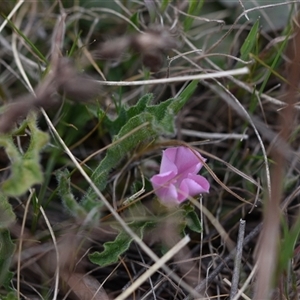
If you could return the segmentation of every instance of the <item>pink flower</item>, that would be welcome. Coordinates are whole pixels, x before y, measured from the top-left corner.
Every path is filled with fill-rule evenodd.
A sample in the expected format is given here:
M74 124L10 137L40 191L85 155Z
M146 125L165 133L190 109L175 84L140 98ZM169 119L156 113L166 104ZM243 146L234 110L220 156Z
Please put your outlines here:
M203 165L201 161L207 161L198 153L194 153L191 149L181 146L179 147L169 148L163 151L162 160L159 174L155 175L150 179L156 194L163 203L170 205L179 204L187 200L189 196L194 196L201 193L208 193L210 186L208 181L203 176L197 175Z

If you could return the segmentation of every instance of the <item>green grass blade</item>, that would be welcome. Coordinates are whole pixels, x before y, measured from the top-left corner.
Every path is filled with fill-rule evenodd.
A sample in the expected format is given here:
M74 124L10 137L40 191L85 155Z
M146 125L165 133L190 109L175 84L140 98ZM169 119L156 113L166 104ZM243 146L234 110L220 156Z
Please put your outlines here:
M193 0L189 0L188 14L197 16L199 14L204 3L204 0L195 1ZM184 21L184 30L185 32L189 30L191 27L193 23L194 19L192 16L187 16Z
M76 48L77 44L78 41L82 33L82 31L80 31L76 37L73 43L69 52L68 51L68 56L71 57L72 57Z
M7 21L8 23L24 40L31 48L36 55L47 65L48 65L48 62L44 55L40 52L37 48L17 27L9 20L3 15L2 15Z
M172 0L162 0L161 3L160 7L160 11L163 13L169 4Z
M240 50L241 55L240 59L245 60L249 59L249 56L252 51L254 48L257 40L259 29L259 18L255 23L251 29Z
M285 39L281 44L274 59L270 68L268 68L268 71L262 84L260 88L259 93L261 95L265 89L265 88L270 77L273 72L273 71L278 63L278 62L281 57L283 52L286 47L289 37L292 31L290 30ZM277 76L282 79L280 80L286 81L282 76L277 73Z

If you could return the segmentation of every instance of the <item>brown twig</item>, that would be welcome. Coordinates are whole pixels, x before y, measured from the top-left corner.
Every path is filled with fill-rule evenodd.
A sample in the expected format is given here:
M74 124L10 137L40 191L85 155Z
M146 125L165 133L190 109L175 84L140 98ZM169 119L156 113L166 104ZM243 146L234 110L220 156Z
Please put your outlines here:
M239 278L240 272L241 263L242 259L243 245L245 229L246 221L244 220L240 220L239 226L238 239L237 243L236 252L235 262L232 280L231 287L230 299L233 299L237 293L238 289Z

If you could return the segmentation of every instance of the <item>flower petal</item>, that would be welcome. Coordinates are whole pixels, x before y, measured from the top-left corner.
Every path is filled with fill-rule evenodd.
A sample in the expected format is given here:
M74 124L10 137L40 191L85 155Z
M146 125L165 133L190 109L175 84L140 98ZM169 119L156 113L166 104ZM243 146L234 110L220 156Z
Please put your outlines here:
M178 171L177 167L174 162L176 155L176 148L169 148L165 150L164 150L162 155L162 159L160 169L160 173L165 173L171 171L175 172L177 175Z
M178 199L179 203L186 201L190 195L189 194L189 187L187 181L186 183L186 179L185 179L181 182L180 187L178 190Z
M193 190L191 189L194 185L190 187L190 195L193 196L200 193L209 193L210 185L208 181L205 177L198 175L193 174L189 174L188 177L188 179L190 179L197 183L199 187L195 190Z
M172 172L167 172L163 174L158 174L153 176L150 180L153 186L155 194L159 197L162 202L166 204L178 204L178 194L177 189L173 183L173 182L177 183L175 179L173 179L176 174L175 173L171 171Z
M160 200L162 202L165 204L172 204L172 205L180 203L178 199L178 192L176 187L172 184L168 185L170 186L164 187L160 187L157 191L156 189L156 194Z
M189 174L188 178L183 179L181 183L180 184L178 192L178 200L181 202L185 201L189 196L193 196L197 195L201 193L208 193L209 191L210 186L208 181L202 176L193 174Z
M200 160L206 161L199 153L195 152L195 153L190 149L186 147L182 146L178 147L169 148L163 152L163 156L161 168L161 172L164 171L170 170L168 164L163 164L165 158L165 162L172 162L177 168L177 172L185 177L189 173L193 173L195 174L199 172L203 165Z
M166 186L170 185L172 180L173 180L176 175L177 174L172 171L171 171L160 174L154 175L150 180L154 188L155 189L156 189L162 186Z

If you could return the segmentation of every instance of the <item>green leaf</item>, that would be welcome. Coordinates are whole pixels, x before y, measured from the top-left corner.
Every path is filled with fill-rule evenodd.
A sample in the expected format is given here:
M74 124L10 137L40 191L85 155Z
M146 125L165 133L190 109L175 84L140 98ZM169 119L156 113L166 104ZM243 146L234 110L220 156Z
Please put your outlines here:
M246 60L249 59L249 55L254 48L255 46L258 35L259 25L259 19L258 19L253 26L250 31L242 46L240 51L242 60Z
M15 291L12 291L7 294L8 295L2 296L1 300L18 300L18 298Z
M119 132L114 136L112 145L107 151L106 155L92 174L91 178L101 191L107 186L109 172L119 164L126 157L127 153L135 148L142 143L149 142L159 136L174 136L175 132L175 119L176 115L193 93L197 86L198 81L192 81L185 89L178 98L167 100L156 105L149 104L153 96L147 95L141 98L136 105L127 110L122 108L119 116L116 120L112 121L105 116L104 123L108 128L111 133ZM94 201L96 194L92 189L89 189L83 199L83 204L87 201Z
M177 114L185 104L190 98L194 92L197 87L199 81L197 80L192 80L188 85L181 93L176 100L173 101L170 108Z
M128 133L133 132L126 137L120 142L113 144L107 151L105 158L101 162L94 172L91 177L94 182L100 190L103 190L106 186L110 170L118 165L125 157L127 153L139 144L144 141L148 138L155 138L157 135L156 131L152 128L152 124L155 120L154 116L149 113L142 113L130 119L117 136L114 138L114 142L116 142L122 138ZM93 190L89 189L85 196L83 200L84 203L90 199L96 198L96 196ZM132 131L137 128L139 129L134 132Z
M114 120L109 119L106 115L102 114L103 112L100 111L101 115L99 118L103 118L103 123L105 127L109 132L112 136L116 135L121 129L128 121L128 120L142 112L145 111L146 107L150 102L153 98L153 94L147 94L140 99L137 104L127 109L123 106L120 109L118 117Z
M69 213L73 216L77 218L84 218L87 214L87 213L84 209L76 200L73 195L71 191L70 184L70 175L69 170L65 169L62 171L58 171L57 170L56 175L58 182L58 190L64 206Z
M15 246L12 241L10 235L9 231L6 229L0 229L0 287L3 286L8 290L10 289L9 284L10 286L10 281L12 277L12 273L9 270L11 263L12 257L14 253L15 249Z
M40 158L40 152L47 143L49 138L47 134L39 130L36 125L36 118L32 115L28 117L28 126L31 132L30 144L27 150L24 154L21 153L14 143L11 135L7 134L0 136L0 145L4 147L7 154L11 161L11 177L2 183L2 190L6 195L13 196L19 196L26 192L32 185L41 183L43 180L43 176L39 162Z
M139 18L139 14L140 13L136 12L130 17L131 22L132 22L138 29L140 25ZM136 32L136 28L133 27L132 24L129 24L129 31L132 32Z
M105 249L101 252L95 252L89 255L89 258L92 263L102 266L102 267L118 262L119 258L123 253L129 249L130 245L133 240L134 239L121 229L121 231L118 235L114 241L107 242L103 245ZM142 222L138 220L137 222L133 222L128 225L136 232L136 234L141 238L143 238L144 231L147 229L153 228L155 222L147 221Z
M202 232L202 228L201 223L198 216L195 211L191 211L186 215L186 219L187 225L191 230L195 232L200 233Z
M177 222L180 226L181 227L181 231L184 232L185 228L187 227L191 229L193 231L198 233L202 232L202 228L201 223L197 214L195 211L195 206L188 202L175 211L175 215L178 219L178 222Z
M89 258L92 263L102 266L106 266L117 262L119 258L119 256L123 254L129 248L132 241L132 238L126 233L121 231L114 241L108 242L105 243L103 252L95 252L89 255Z
M13 211L12 207L8 201L8 199L4 194L0 192L0 230L6 228L12 224L15 220L15 215Z

